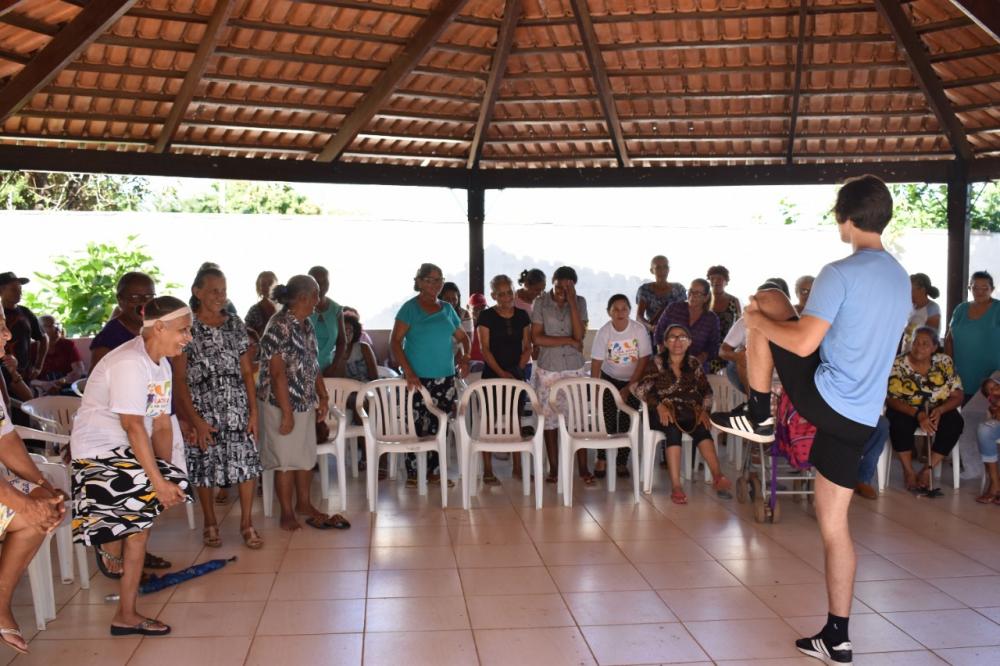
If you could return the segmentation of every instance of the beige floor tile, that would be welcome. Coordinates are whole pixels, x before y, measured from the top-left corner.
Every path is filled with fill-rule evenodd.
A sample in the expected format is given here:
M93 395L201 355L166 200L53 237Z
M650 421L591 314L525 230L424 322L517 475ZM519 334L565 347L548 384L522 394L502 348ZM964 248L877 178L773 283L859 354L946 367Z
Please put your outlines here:
M502 524L520 521L520 515L509 502L502 506L494 506L479 508L474 508L468 511L458 508L451 508L445 511L448 525L471 525Z
M376 527L372 530L371 545L378 547L444 546L451 546L451 539L448 526L444 523L437 525L394 527Z
M811 657L802 656L795 657L768 659L736 660L718 660L712 663L718 666L817 666L817 661Z
M715 587L736 586L741 584L731 573L720 564L712 559L704 561L671 562L661 563L647 563L637 565L640 572L654 589Z
M507 666L511 664L536 664L548 666L583 666L596 664L590 650L579 629L572 627L557 628L477 630L475 636L481 662L485 666Z
M977 612L1000 624L1000 607L993 607L991 608L976 608Z
M533 544L511 544L507 545L460 545L455 547L455 556L459 567L464 568L534 566L539 566L543 564Z
M794 642L799 636L783 621L776 619L746 619L697 622L684 622L687 628L710 657L717 660L728 659L753 659L795 657L800 655L794 646Z
M180 638L171 637L158 640L152 639L143 640L129 662L129 666L175 666L179 664L212 664L212 666L242 666L251 643L251 637L238 637Z
M453 525L450 529L454 545L524 544L532 542L530 537L518 518L517 522L489 523L462 525Z
M461 597L413 597L404 598L370 599L367 606L365 627L367 632L393 632L405 628L409 631L422 631L470 629L465 599Z
M858 666L942 666L947 663L930 651L923 650L919 651L896 652L865 654L859 654L854 657L854 663Z
M268 597L269 600L280 601L337 599L365 599L368 573L364 571L344 571L342 572L305 572L299 573L287 572L277 574Z
M352 521L352 528L345 530L330 529L325 531L306 527L293 533L288 544L288 549L302 549L349 548L368 547L371 539L370 531L366 525L355 526ZM354 520L349 515L348 520Z
M215 636L228 637L253 636L265 606L265 602L229 602L227 603L171 603L166 605L158 619L172 626L171 636L184 637L210 637Z
M478 596L502 594L543 594L559 592L546 567L500 567L498 568L471 568L459 570L463 589L466 596Z
M824 581L824 575L798 558L770 559L721 560L720 563L745 585L767 585L816 583Z
M322 600L268 601L257 631L257 636L272 635L326 634L333 633L355 633L364 631L366 601L363 599L342 599L338 600Z
M595 565L550 567L549 572L562 593L579 592L626 591L647 590L652 589L636 568L629 564L623 565Z
M923 650L923 646L879 614L855 614L850 621L849 629L854 654ZM827 619L824 614L811 617L786 618L787 622L802 636L813 636L824 626Z
M112 604L98 605L94 604L63 605L58 610L56 619L48 623L44 636L46 640L57 639L61 640L108 639L111 620L118 606ZM137 612L147 617L156 618L163 608L163 604L145 604L141 598L137 608ZM21 627L28 629L29 623L18 617ZM32 613L30 626L34 627L34 618Z
M563 595L578 625L609 625L677 622L677 619L663 601L654 591L608 591L587 593L568 593Z
M82 589L76 584L64 586L58 581L53 585L56 595L57 609L65 603L74 604L91 604L104 605L108 603L104 598L110 594L118 594L120 590L119 581L110 579L98 573L90 577L90 589ZM142 595L143 603L160 604L167 603L178 589L197 581L193 580L178 586L173 586L152 594ZM69 600L65 602L65 593L72 589L77 590ZM19 600L19 594L15 593L14 603L25 603ZM218 572L214 572L203 578L216 578ZM29 594L26 603L31 603Z
M963 603L921 580L909 580L905 581L879 581L863 582L855 584L855 597L877 612L914 611L963 608Z
M681 623L664 623L662 624L641 624L610 626L587 626L580 628L596 657L600 665L688 662L708 658Z
M426 569L440 569L455 568L456 564L453 550L451 546L419 546L415 547L384 547L372 548L371 555L371 570Z
M781 617L788 617L818 615L825 614L828 609L827 596L825 583L815 584L778 585L768 586L754 586L749 588L756 596ZM852 615L860 613L869 613L873 611L855 597L852 606Z
M686 534L673 523L667 520L659 520L657 521L617 521L601 525L604 530L614 541L630 541L649 540L660 541L678 538L688 538Z
M536 523L528 522L525 527L531 538L534 542L539 543L569 541L609 541L611 538L599 524L594 522L548 523L544 522Z
M335 634L284 636L259 636L254 639L246 661L247 666L274 666L278 664L333 664L347 666L360 666L362 662L362 633L354 634Z
M960 647L991 646L1000 645L1000 625L969 609L961 610L945 610L884 613L885 618L930 649Z
M375 528L388 527L408 527L442 525L447 523L444 511L438 508L426 508L422 509L393 511L383 509L378 511L373 524ZM436 492L433 500L439 500L440 495ZM429 488L428 497L431 497Z
M369 559L369 548L339 548L337 549L300 549L287 551L277 571L281 573L290 573L348 571L363 571L368 569Z
M874 555L862 555L857 557L856 581L904 580L914 577L912 573L881 556ZM893 555L894 560L901 555Z
M611 542L550 542L536 544L537 549L544 563L549 566L577 565L627 564L626 558L615 544Z
M791 553L774 541L761 535L752 535L747 537L722 537L698 538L697 543L713 557L721 560L726 559L754 559L782 557L790 557Z
M917 577L926 579L935 578L974 576L985 576L996 575L993 570L981 563L955 552L946 553L931 553L919 552L917 553L898 553L891 556L892 562L907 570Z
M204 549L196 559L197 564L213 559L237 556L236 560L229 563L219 571L219 575L229 575L251 573L274 573L278 570L287 551L283 548L268 548L252 551L242 547L233 547L233 552L227 552L227 547L216 549Z
M125 666L139 645L140 639L136 637L109 638L106 634L105 638L88 640L74 639L65 640L37 639L30 642L30 655L19 656L14 662L19 665L25 664L31 666ZM15 653L4 648L4 657L11 656Z
M638 541L618 541L617 544L631 562L637 563L675 562L709 560L713 557L691 539L680 537L674 539L659 541L648 540Z
M982 550L966 550L963 554L989 567L995 572L1000 573L1000 551Z
M535 628L546 627L573 626L574 622L560 594L523 594L513 595L467 596L466 601L471 623L473 629Z
M410 570L378 570L370 572L369 577L367 594L369 598L413 597L448 596L461 596L463 592L457 569L412 569Z
M268 573L264 574L208 575L188 581L178 586L169 601L177 603L212 602L266 601L276 575Z
M771 618L776 614L745 587L722 587L720 588L682 589L658 590L659 595L681 621L696 621Z
M925 537L915 534L887 533L885 534L873 534L855 539L863 545L878 554L889 555L900 553L929 552L938 553L951 552L939 544Z
M411 664L433 664L437 666L477 666L479 662L472 632L468 630L455 630L451 631L420 631L373 633L367 634L365 640L365 655L364 662L366 666L396 666L401 663L401 658L405 654L405 661Z
M952 597L971 607L981 607L1000 606L1000 574L991 576L984 576L953 578L930 578L926 581Z
M1000 647L969 647L963 648L940 649L935 652L953 666L980 666L991 663L995 664L1000 663Z

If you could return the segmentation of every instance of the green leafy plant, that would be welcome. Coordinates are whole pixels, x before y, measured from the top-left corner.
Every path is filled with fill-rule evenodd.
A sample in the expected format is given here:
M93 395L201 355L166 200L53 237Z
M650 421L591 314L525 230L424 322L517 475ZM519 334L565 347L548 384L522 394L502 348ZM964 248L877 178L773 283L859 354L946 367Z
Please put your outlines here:
M51 260L56 269L51 273L34 273L39 289L25 295L25 305L38 314L52 314L62 324L68 336L87 336L97 333L111 316L116 305L115 288L120 275L130 271L140 271L146 273L156 281L161 273L143 245L136 243L137 235L129 235L123 246L103 243L88 243L86 249L71 256L56 256ZM167 284L164 289L176 289L179 285Z
M12 210L74 210L97 211L138 211L150 194L149 180L143 177L94 174L53 173L19 171L0 172L0 208Z
M260 183L244 181L219 181L211 183L210 190L185 197L174 187L167 188L161 194L156 206L158 210L166 212L200 213L316 215L322 212L318 206L288 184L278 183Z

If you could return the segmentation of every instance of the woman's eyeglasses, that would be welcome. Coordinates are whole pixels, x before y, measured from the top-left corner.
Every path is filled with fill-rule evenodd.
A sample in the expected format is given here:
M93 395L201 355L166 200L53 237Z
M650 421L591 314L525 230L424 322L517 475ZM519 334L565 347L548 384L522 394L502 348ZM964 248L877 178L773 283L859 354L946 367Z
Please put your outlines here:
M670 336L666 338L666 342L688 342L692 339L688 336L684 335L677 336Z
M144 303L150 301L155 298L155 293L147 293L145 294L129 294L125 296L125 300L131 303Z

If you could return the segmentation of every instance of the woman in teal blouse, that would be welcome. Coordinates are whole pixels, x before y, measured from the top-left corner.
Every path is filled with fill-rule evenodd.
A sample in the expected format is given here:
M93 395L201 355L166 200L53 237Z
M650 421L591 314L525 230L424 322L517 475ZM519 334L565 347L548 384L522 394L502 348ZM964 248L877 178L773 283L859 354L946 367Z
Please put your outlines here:
M1000 301L992 297L994 282L991 275L983 270L972 274L969 287L973 300L957 306L951 318L945 349L953 359L965 391L965 401L969 400L980 385L994 371L1000 368Z

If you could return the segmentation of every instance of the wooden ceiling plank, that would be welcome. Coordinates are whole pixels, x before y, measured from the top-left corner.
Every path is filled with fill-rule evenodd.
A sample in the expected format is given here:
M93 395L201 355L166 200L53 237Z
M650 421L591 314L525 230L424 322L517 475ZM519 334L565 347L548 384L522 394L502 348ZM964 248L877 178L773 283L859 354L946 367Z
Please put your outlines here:
M958 158L967 161L972 159L973 154L963 126L946 94L941 80L933 69L928 52L898 0L874 0L877 10L895 37L898 47L911 67L914 78L923 91L929 105Z
M323 148L317 159L322 162L333 162L348 147L358 133L366 126L406 77L411 73L444 31L453 21L467 0L440 0L436 9L427 17L409 42L400 53L382 73L371 89L359 102L352 112L344 121L337 132Z
M1000 7L995 0L951 0L952 4L966 15L989 35L994 40L1000 43Z
M209 62L215 51L218 40L224 29L235 5L235 0L217 0L217 1L193 60L184 79L153 149L157 153L164 153L172 141L186 113Z
M788 140L785 162L792 165L795 145L797 124L800 104L802 79L804 64L808 15L808 0L800 0L795 66Z
M606 125L619 166L630 167L631 163L628 154L605 62L598 43L593 23L586 0L569 0L574 13L581 43L591 70L593 81L603 113Z
M12 11L17 8L18 4L19 4L25 0L0 0L0 17L4 16Z
M522 12L522 0L507 0L503 18L498 33L497 41L488 80L468 156L466 168L472 169L477 167L482 153L484 137L489 123L492 118L500 87L514 40L515 29Z
M0 90L0 124L18 112L35 94L50 82L63 68L77 57L83 50L103 33L134 4L137 0L108 0L88 4L57 34Z

